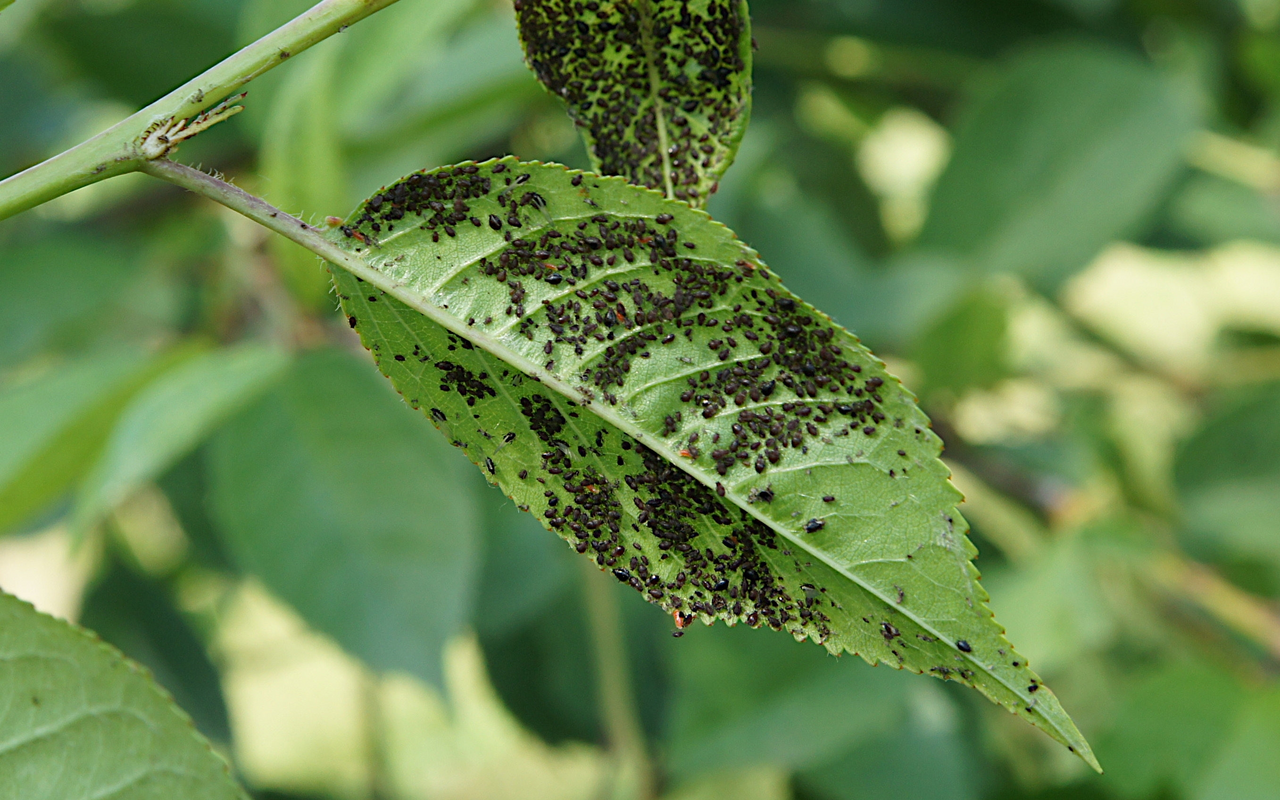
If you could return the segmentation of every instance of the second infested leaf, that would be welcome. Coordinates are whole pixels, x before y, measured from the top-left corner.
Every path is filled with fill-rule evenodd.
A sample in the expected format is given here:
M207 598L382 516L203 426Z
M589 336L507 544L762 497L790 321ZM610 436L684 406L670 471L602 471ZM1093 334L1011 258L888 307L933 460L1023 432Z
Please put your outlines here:
M749 116L751 81L751 35L746 3L741 0L639 0L633 3L583 3L570 0L517 0L515 7L526 58L540 81L562 100L584 136L596 168L605 175L617 175L701 207L715 190L717 181L731 163Z

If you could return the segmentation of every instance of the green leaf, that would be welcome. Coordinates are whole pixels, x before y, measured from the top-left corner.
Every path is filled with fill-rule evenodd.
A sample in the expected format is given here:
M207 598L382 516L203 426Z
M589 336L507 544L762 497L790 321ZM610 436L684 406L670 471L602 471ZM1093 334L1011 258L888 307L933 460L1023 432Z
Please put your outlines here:
M234 559L298 611L305 620L376 669L405 671L439 683L441 648L468 618L477 565L476 516L468 475L458 472L461 460L379 382L373 371L339 351L317 351L300 359L283 383L229 422L211 442L211 506Z
M1220 756L1207 772L1197 790L1190 795L1195 800L1263 800L1274 797L1280 782L1280 760L1274 756L1280 749L1280 691L1274 690L1253 698L1246 707L1239 722L1224 743Z
M213 740L224 743L231 740L230 726L218 674L202 643L173 605L172 599L160 586L113 558L106 573L86 596L80 622L149 670L157 681L192 718L198 729Z
M1027 52L1010 63L1002 75L976 93L956 132L953 157L938 182L919 245L966 255L979 270L1021 273L1050 288L1090 260L1106 243L1132 233L1154 208L1183 162L1183 149L1198 120L1192 103L1170 80L1132 56L1094 45L1058 44Z
M58 340L70 328L76 327L99 311L126 285L137 259L98 239L86 239L61 231L55 236L7 247L0 263L0 281L12 297L22 297L21 303L9 303L0 308L0 366L15 362Z
M81 486L73 516L73 525L82 532L143 484L159 476L212 432L226 417L261 393L287 367L288 356L276 349L250 344L212 352L193 359L166 373L143 389L121 415L101 456Z
M782 638L758 636L742 629L717 626L687 637L674 656L674 697L668 748L672 772L683 774L765 763L795 769L823 764L854 746L892 731L902 721L905 689L901 676L861 665L852 666L813 648L798 648Z
M227 766L192 727L190 722L143 670L87 632L40 613L18 599L0 593L0 797L28 800L86 800L109 797L121 800L156 800L179 797L191 800L215 800L247 798L230 777Z
M482 637L501 636L529 621L565 591L576 574L570 553L556 540L546 535L535 519L515 508L514 504L498 495L497 491L485 485L479 492L483 492L481 505L485 542L485 555L474 617L473 626Z
M1220 749L1239 715L1245 695L1241 687L1227 674L1206 664L1184 662L1165 665L1142 677L1127 693L1116 712L1116 724L1103 738L1099 746L1109 765L1106 783L1125 798L1148 798L1163 786L1177 787L1184 796L1190 792Z
M54 501L90 468L94 458L107 439L116 416L145 377L147 360L144 355L133 351L99 355L60 367L36 379L6 387L0 394L0 533L20 525Z
M1276 537L1275 520L1280 511L1280 385L1274 384L1257 389L1251 397L1239 398L1214 414L1179 451L1174 469L1184 513L1184 524L1192 540L1203 549L1264 558L1280 572L1280 537Z
M1188 182L1172 200L1170 210L1171 224L1179 231L1207 245L1213 245L1243 239L1250 239L1272 243L1280 243L1280 201L1249 187L1214 176L1199 175Z
M334 270L342 307L383 371L412 406L421 409L522 508L669 612L770 627L878 662L965 683L1041 727L1093 763L1088 747L1056 700L1004 638L988 610L946 468L937 460L941 444L911 396L856 339L789 293L747 247L701 212L620 180L505 159L417 173L369 199L334 236L351 254L343 262L360 275Z
M1008 374L1007 355L1008 302L995 292L979 290L961 298L924 331L914 350L914 359L924 373L928 387L926 397L939 390L948 390L956 396L971 388L988 388Z
M889 735L862 744L837 759L801 774L800 783L818 797L839 800L873 797L879 800L914 800L919 797L934 800L971 800L983 796L981 775L977 774L974 756L958 728L957 711L953 702L938 690L922 692L917 689L911 698L911 713L906 723Z
M717 181L731 163L749 118L752 55L749 17L745 0L701 0L693 3L670 0L639 0L634 3L584 4L567 0L540 2L517 0L515 11L528 64L547 89L562 100L583 135L598 172L615 175L701 206L715 190Z

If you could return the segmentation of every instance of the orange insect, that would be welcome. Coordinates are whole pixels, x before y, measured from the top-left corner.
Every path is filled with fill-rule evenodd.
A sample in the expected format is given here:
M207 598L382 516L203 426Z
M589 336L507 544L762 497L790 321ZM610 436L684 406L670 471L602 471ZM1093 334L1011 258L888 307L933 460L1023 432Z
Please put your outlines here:
M678 638L684 635L684 629L690 626L696 618L695 614L686 614L677 609L672 612L673 619L677 628L673 633L674 637Z

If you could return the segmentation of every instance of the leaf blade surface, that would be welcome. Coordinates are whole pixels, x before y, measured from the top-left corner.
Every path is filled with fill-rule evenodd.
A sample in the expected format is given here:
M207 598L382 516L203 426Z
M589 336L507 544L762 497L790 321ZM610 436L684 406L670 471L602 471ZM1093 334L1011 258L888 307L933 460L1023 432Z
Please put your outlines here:
M751 38L747 4L741 0L654 0L586 6L566 0L525 0L516 3L517 21L528 64L545 87L563 101L582 134L597 172L624 176L634 184L647 186L700 207L715 190L715 184L731 162L748 121L751 85Z
M357 274L333 270L343 308L383 371L413 407L420 408L525 510L670 613L776 628L867 659L966 683L1041 727L1094 764L1089 748L1053 696L1004 638L986 605L947 470L938 459L941 444L909 392L855 338L788 292L750 249L700 211L621 181L505 159L417 173L369 199L340 230Z
M12 596L0 593L0 797L28 800L85 800L107 796L124 800L181 797L197 800L240 800L246 796L234 783L225 764L144 671L89 634L40 613Z

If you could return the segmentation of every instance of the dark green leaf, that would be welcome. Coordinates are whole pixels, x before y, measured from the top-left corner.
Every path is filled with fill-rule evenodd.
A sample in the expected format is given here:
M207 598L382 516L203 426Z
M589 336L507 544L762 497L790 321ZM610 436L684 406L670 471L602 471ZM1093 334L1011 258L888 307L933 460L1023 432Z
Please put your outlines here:
M783 638L756 636L742 629L717 626L686 637L674 654L674 695L669 748L671 769L679 774L764 763L793 768L819 765L857 745L894 730L901 721L906 688L900 675L838 660L812 648L798 648Z
M890 734L860 745L838 759L801 774L801 784L823 798L856 800L870 796L880 800L915 800L920 797L935 800L973 800L981 795L982 783L975 770L975 763L958 727L957 710L945 693L936 690L911 697L909 720Z
M225 743L230 741L231 733L218 675L202 643L175 608L169 595L159 586L117 561L113 561L104 577L92 589L84 600L81 623L151 671L156 680L193 719L198 729L213 740Z
M1188 182L1174 198L1170 210L1172 224L1178 230L1208 245L1243 239L1280 243L1280 202L1249 187L1217 177L1201 175Z
M51 42L63 55L68 63L79 68L82 77L108 94L134 106L142 106L234 52L232 31L237 3L223 8L201 8L201 3L174 3L161 0L95 8L81 4L63 6L44 23Z
M511 501L501 497L496 490L482 484L480 492L485 544L485 555L475 611L474 627L484 637L500 636L522 625L541 612L567 590L576 574L571 552L562 543L546 535L542 527L529 515L518 510Z
M376 669L400 669L439 682L441 647L469 617L476 566L476 517L467 474L458 472L459 458L377 381L377 375L341 352L320 350L301 359L282 384L228 423L211 444L211 504L232 554L243 569L257 575L308 622Z
M523 725L551 743L573 739L590 742L599 741L602 729L597 693L597 659L582 602L584 589L579 565L570 563L571 571L557 593L542 603L537 614L501 631L480 631L490 678L503 701ZM616 586L627 659L642 725L651 737L661 731L667 704L666 666L662 659L663 645L675 644L664 621L649 613L649 608L624 586ZM565 546L538 528L537 532L560 548ZM529 564L530 571L540 568L540 561Z
M1046 730L1091 761L1087 746L1053 696L1004 638L986 606L954 490L937 458L941 445L911 396L856 339L786 291L753 252L701 212L620 180L505 159L415 174L370 199L337 234L359 275L334 270L342 306L380 366L411 405L426 412L521 507L669 612L772 627L867 659L963 682Z
M81 486L72 520L81 532L144 483L155 478L207 437L225 418L252 400L283 372L288 363L287 355L273 348L250 344L203 354L160 376L139 392L117 422L101 456Z
M143 670L88 633L44 615L9 595L0 594L0 796L17 800L63 800L181 798L192 800L239 800L246 797L230 777L226 765Z
M21 303L7 303L0 307L0 366L17 361L58 340L59 335L103 307L128 279L135 260L111 243L85 239L63 232L55 236L6 248L0 260L0 281L11 296L24 298Z
M1244 697L1244 691L1230 676L1208 665L1189 662L1170 664L1142 677L1127 693L1116 712L1116 724L1098 745L1108 762L1107 784L1115 791L1127 798L1147 798L1163 787L1178 788L1186 797L1221 747L1239 714Z
M1198 120L1191 101L1166 78L1131 56L1095 45L1066 44L1043 47L1021 55L992 83L982 86L957 128L953 158L939 180L919 245L964 254L982 271L1022 273L1049 287L1086 264L1103 245L1131 233L1156 205L1183 160L1183 149Z
M555 596L539 615L514 628L481 638L490 679L506 707L529 729L547 742L556 743L572 739L591 742L599 741L601 734L596 687L597 675L578 586L571 582L565 590Z
M165 495L190 545L189 554L193 562L217 571L233 572L234 568L212 520L208 507L208 490L207 459L205 451L202 447L183 458L157 480L157 485Z
M36 379L5 387L0 394L0 533L19 525L65 493L90 467L109 434L115 419L147 373L147 357L137 352L122 352L97 356L61 367Z
M914 350L914 359L924 373L929 395L940 390L946 390L957 396L969 388L988 388L1008 374L1007 355L1008 343L1007 339L1008 317L1007 303L1004 298L990 291L978 291L961 298L923 333Z
M1252 697L1241 714L1241 718L1223 744L1222 752L1190 795L1196 800L1267 800L1274 797L1280 784L1280 760L1274 757L1280 750L1280 691L1274 690ZM1193 728L1198 722L1188 725Z
M1176 466L1176 480L1183 503L1186 528L1197 544L1212 551L1228 550L1238 554L1260 557L1280 568L1280 537L1276 536L1275 521L1280 513L1280 384L1260 388L1251 398L1238 400L1212 417L1179 451Z
M529 65L546 88L562 100L584 136L598 172L620 176L699 206L704 204L732 160L748 120L751 88L751 39L746 0L704 0L692 4L675 0L642 0L593 6L567 0L518 0L516 7L521 39Z

